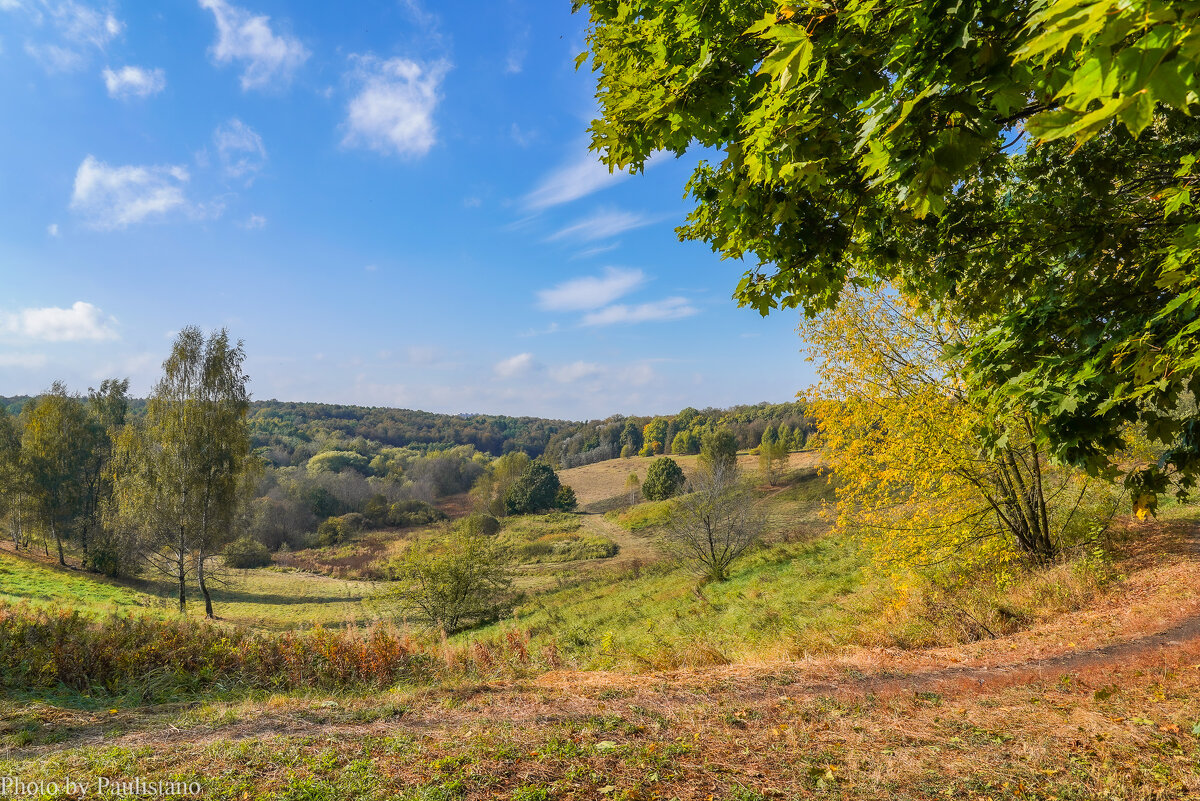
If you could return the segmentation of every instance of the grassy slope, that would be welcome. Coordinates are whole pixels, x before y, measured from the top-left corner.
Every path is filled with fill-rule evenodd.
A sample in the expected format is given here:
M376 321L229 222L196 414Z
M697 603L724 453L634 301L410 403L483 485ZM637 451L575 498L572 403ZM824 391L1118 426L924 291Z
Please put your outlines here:
M924 651L850 648L832 656L640 675L566 672L423 688L400 687L386 693L252 697L190 705L109 709L102 702L59 705L0 700L0 774L30 780L118 778L199 781L207 799L391 799L710 799L744 801L787 798L876 799L986 798L999 800L1182 799L1200 794L1200 740L1193 731L1200 719L1200 569L1193 524L1179 526L1174 539L1148 525L1138 532L1154 546L1127 559L1128 581L1087 608L998 640Z
M231 571L213 590L215 613L228 623L274 629L283 629L315 624L338 626L350 621L366 621L375 614L363 602L375 588L368 582L349 582L305 573L273 570ZM0 550L0 600L10 603L28 602L33 605L97 612L176 614L175 588L166 580L122 582L112 581L95 575L19 557ZM189 594L189 615L203 615L203 600L194 588Z
M36 606L56 606L62 608L97 611L126 611L158 607L157 599L118 583L106 581L96 576L15 556L10 552L0 551L0 600L11 603L27 602Z

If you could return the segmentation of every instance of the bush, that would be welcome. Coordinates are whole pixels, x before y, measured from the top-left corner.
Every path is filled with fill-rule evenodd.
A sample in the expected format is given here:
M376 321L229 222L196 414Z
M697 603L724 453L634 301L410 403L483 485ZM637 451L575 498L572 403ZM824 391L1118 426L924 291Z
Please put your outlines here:
M225 564L229 567L240 569L248 569L265 567L271 564L271 555L266 546L256 540L244 537L230 544L225 551L224 558Z
M391 504L387 512L386 521L389 525L400 528L427 525L447 519L447 515L427 502L418 500L407 500Z
M528 514L546 511L556 508L556 502L561 485L558 476L548 464L535 462L530 464L508 490L505 497L505 507L508 514Z
M655 460L649 467L646 478L642 485L642 493L647 500L658 501L669 499L678 493L685 483L685 477L682 470L674 460L666 457Z
M403 616L416 619L430 627L452 633L498 619L508 608L511 601L509 568L499 550L491 539L470 533L461 526L448 532L444 539L416 544L409 548L391 568L396 587L384 594L384 602L394 602Z
M366 518L361 514L357 513L350 513L337 517L331 517L322 522L317 528L317 545L325 547L340 544L349 540L353 534L362 530L366 522Z
M576 495L573 489L569 486L563 485L557 492L555 500L555 507L562 511L572 511L576 509L578 503Z
M460 525L467 531L473 534L485 536L495 536L500 530L500 522L494 516L484 513L477 513L464 518Z

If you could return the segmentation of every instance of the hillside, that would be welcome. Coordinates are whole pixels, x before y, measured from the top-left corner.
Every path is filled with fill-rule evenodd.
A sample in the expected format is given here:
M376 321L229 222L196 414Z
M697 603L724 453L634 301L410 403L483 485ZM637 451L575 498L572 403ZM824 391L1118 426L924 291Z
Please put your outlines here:
M1195 699L1200 692L1200 568L1195 521L1134 525L1134 544L1120 563L1127 579L1080 608L999 638L961 645L908 651L882 646L851 647L829 655L633 673L522 670L521 640L491 645L492 667L436 687L400 685L384 693L339 692L205 700L185 705L152 706L78 698L63 706L0 701L5 750L0 773L32 781L67 775L92 780L136 766L146 780L200 781L206 798L355 799L386 797L417 799L679 798L748 801L775 798L1183 799L1200 791Z

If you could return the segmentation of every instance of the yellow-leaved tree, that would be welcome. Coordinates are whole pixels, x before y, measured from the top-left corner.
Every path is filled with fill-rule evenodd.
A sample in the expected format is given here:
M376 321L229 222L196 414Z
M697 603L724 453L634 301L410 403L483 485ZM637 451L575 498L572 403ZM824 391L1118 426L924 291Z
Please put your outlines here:
M835 309L802 321L799 331L817 368L819 383L807 393L826 461L837 474L837 525L860 532L879 561L909 569L943 565L1003 573L1015 562L1049 563L1069 547L1089 542L1102 532L1115 510L1117 499L1107 484L1049 462L1034 440L1033 419L1000 420L971 402L959 363L946 355L969 337L966 328L952 317L923 313L896 290L882 288L846 290ZM988 434L996 430L1025 432L998 440Z

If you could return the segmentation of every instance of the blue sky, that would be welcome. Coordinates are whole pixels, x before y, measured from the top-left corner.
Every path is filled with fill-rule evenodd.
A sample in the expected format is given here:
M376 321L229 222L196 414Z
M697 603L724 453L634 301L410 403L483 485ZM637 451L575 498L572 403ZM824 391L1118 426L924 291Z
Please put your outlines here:
M586 128L594 110L592 75L574 68L586 27L567 2L419 3L396 0L344 4L209 0L146 3L57 0L0 0L0 231L0 394L35 393L59 377L80 392L109 376L129 376L136 394L147 394L180 326L225 327L246 343L253 396L468 412L530 414L577 419L789 399L812 380L789 312L763 319L729 299L742 267L718 259L703 244L679 243L673 231L690 206L680 195L695 159L657 159L643 176L610 176L587 151Z

